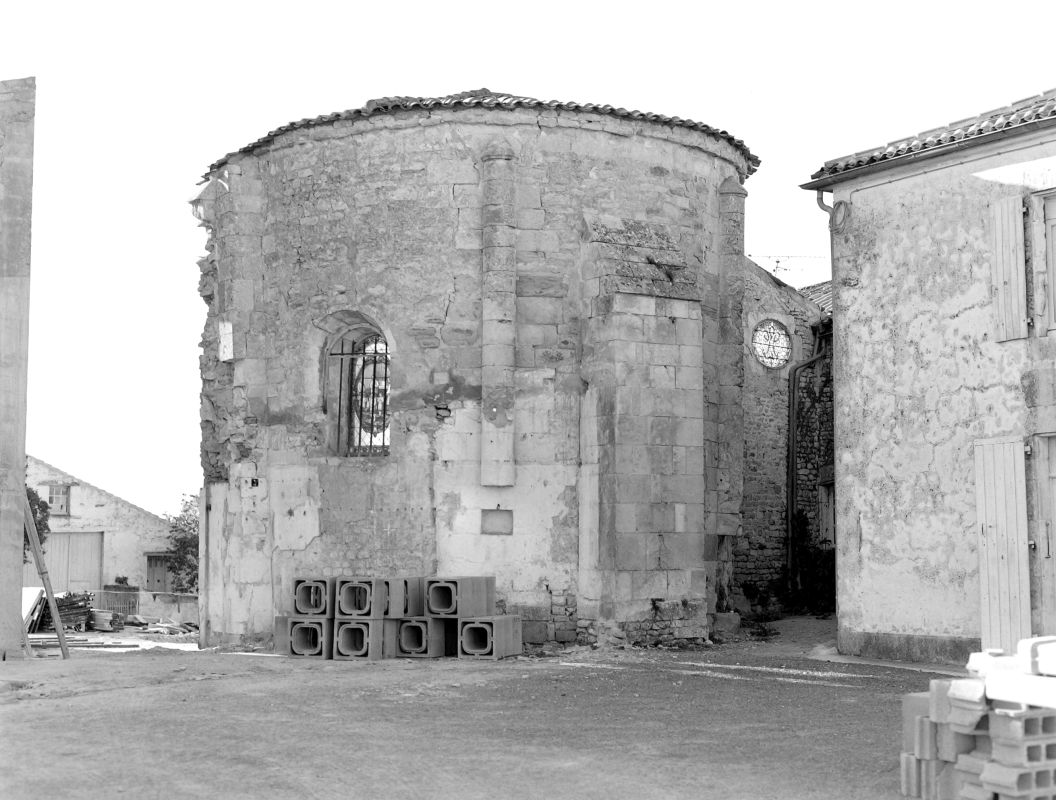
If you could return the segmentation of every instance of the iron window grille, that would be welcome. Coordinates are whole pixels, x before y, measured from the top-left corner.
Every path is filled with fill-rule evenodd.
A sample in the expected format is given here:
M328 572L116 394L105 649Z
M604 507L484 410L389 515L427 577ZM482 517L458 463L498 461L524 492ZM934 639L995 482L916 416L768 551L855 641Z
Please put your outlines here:
M388 455L390 439L388 398L390 358L386 341L380 334L372 334L362 338L343 337L334 344L329 354L337 376L337 453L346 456L371 456Z

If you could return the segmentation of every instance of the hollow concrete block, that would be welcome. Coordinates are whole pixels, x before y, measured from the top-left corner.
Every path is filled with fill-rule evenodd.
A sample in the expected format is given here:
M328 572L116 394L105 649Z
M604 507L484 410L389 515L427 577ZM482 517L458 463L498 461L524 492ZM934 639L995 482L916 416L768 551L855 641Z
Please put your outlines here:
M331 578L295 578L293 593L293 615L301 617L334 617L335 580Z
M445 639L445 621L423 616L418 616L399 620L396 644L396 657L417 658L437 658L446 655Z
M521 617L515 615L503 615L460 619L458 629L458 658L493 660L519 655L523 652L522 629Z
M382 619L385 613L387 603L386 582L382 579L355 577L337 577L335 581L334 595L335 619Z
M289 616L288 625L289 654L292 656L328 659L332 657L334 623L332 619L318 616Z
M333 642L333 659L338 660L379 660L383 658L383 628L381 620L365 619L338 619L334 621Z
M495 578L492 576L478 577L431 578L425 580L425 615L440 618L463 618L490 615L494 613L495 599Z
M402 619L424 615L424 585L427 578L421 577L410 577L408 578L389 578L385 579L387 601L384 616L388 618Z
M901 753L900 758L900 790L902 795L906 797L920 797L920 763L918 759L910 753Z

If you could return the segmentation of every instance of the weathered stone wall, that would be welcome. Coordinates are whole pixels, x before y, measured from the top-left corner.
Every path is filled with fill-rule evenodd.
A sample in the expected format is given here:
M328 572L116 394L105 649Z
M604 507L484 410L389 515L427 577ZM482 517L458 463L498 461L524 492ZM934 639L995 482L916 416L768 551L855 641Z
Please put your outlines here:
M744 459L744 497L742 507L742 532L735 542L735 604L743 610L767 606L775 599L787 579L787 506L789 419L789 375L795 366L813 355L814 341L812 326L819 322L821 311L815 304L752 262L747 262L744 298ZM777 368L767 367L756 358L751 345L751 337L756 326L768 319L777 320L788 332L792 341L792 351L787 364Z
M833 483L834 450L832 357L830 337L820 343L822 357L799 370L796 381L795 442L795 511L801 512L807 523L807 537L816 540L822 536L820 489L820 485Z
M1036 382L1051 388L1056 336L997 341L997 288L992 278L991 205L1053 185L1050 163L1056 152L1050 133L1017 136L1014 145L982 145L915 166L898 167L836 185L833 201L849 203L849 218L834 234L834 361L839 643L841 650L925 658L962 652L979 644L980 599L973 441L1005 435L1027 438L1032 433L1056 430L1052 391L1034 394L1026 389Z
M740 450L705 412L705 370L718 375L718 311L701 321L700 296L715 297L721 282L719 184L745 175L744 155L726 142L695 131L581 112L465 108L385 114L294 131L218 167L197 205L212 233L200 288L210 307L203 342L203 464L207 480L203 534L207 639L263 634L288 603L291 580L301 574L495 574L503 608L523 615L528 640L592 638L597 620L616 622L634 638L705 635L718 525L716 502L722 481L719 452ZM368 321L386 337L392 359L390 456L339 458L328 450L321 355L329 330L348 313ZM505 512L513 532L488 530L482 511ZM230 360L219 358L226 325L232 331ZM636 429L638 439L623 439L619 421ZM637 513L653 502L660 504L656 519ZM618 536L642 533L627 552ZM653 457L662 473L642 473ZM620 370L649 379L633 385ZM740 505L739 481L727 498ZM654 431L638 430L661 416Z

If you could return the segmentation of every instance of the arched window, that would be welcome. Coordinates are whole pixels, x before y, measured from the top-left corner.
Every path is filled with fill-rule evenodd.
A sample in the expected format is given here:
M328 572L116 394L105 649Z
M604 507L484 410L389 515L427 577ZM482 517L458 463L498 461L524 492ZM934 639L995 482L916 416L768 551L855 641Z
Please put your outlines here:
M389 418L389 391L390 359L385 338L379 333L361 327L349 331L331 341L327 353L327 414L331 422L333 449L340 456L375 456L388 454L390 441Z

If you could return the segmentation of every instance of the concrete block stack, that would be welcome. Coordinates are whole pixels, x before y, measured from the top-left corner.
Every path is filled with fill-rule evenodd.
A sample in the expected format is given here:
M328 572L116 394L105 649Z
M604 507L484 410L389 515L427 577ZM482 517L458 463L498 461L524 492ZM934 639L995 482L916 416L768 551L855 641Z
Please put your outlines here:
M1056 636L1022 640L1013 656L996 649L973 654L968 663L970 678L932 681L928 692L905 695L903 699L903 744L900 758L902 795L933 800L1056 800Z
M294 581L293 615L276 619L277 650L294 656L341 660L373 660L398 657L429 658L448 656L470 659L496 660L523 652L521 618L515 615L495 615L495 578L485 577L424 578L372 578L350 577L326 578L299 578Z

